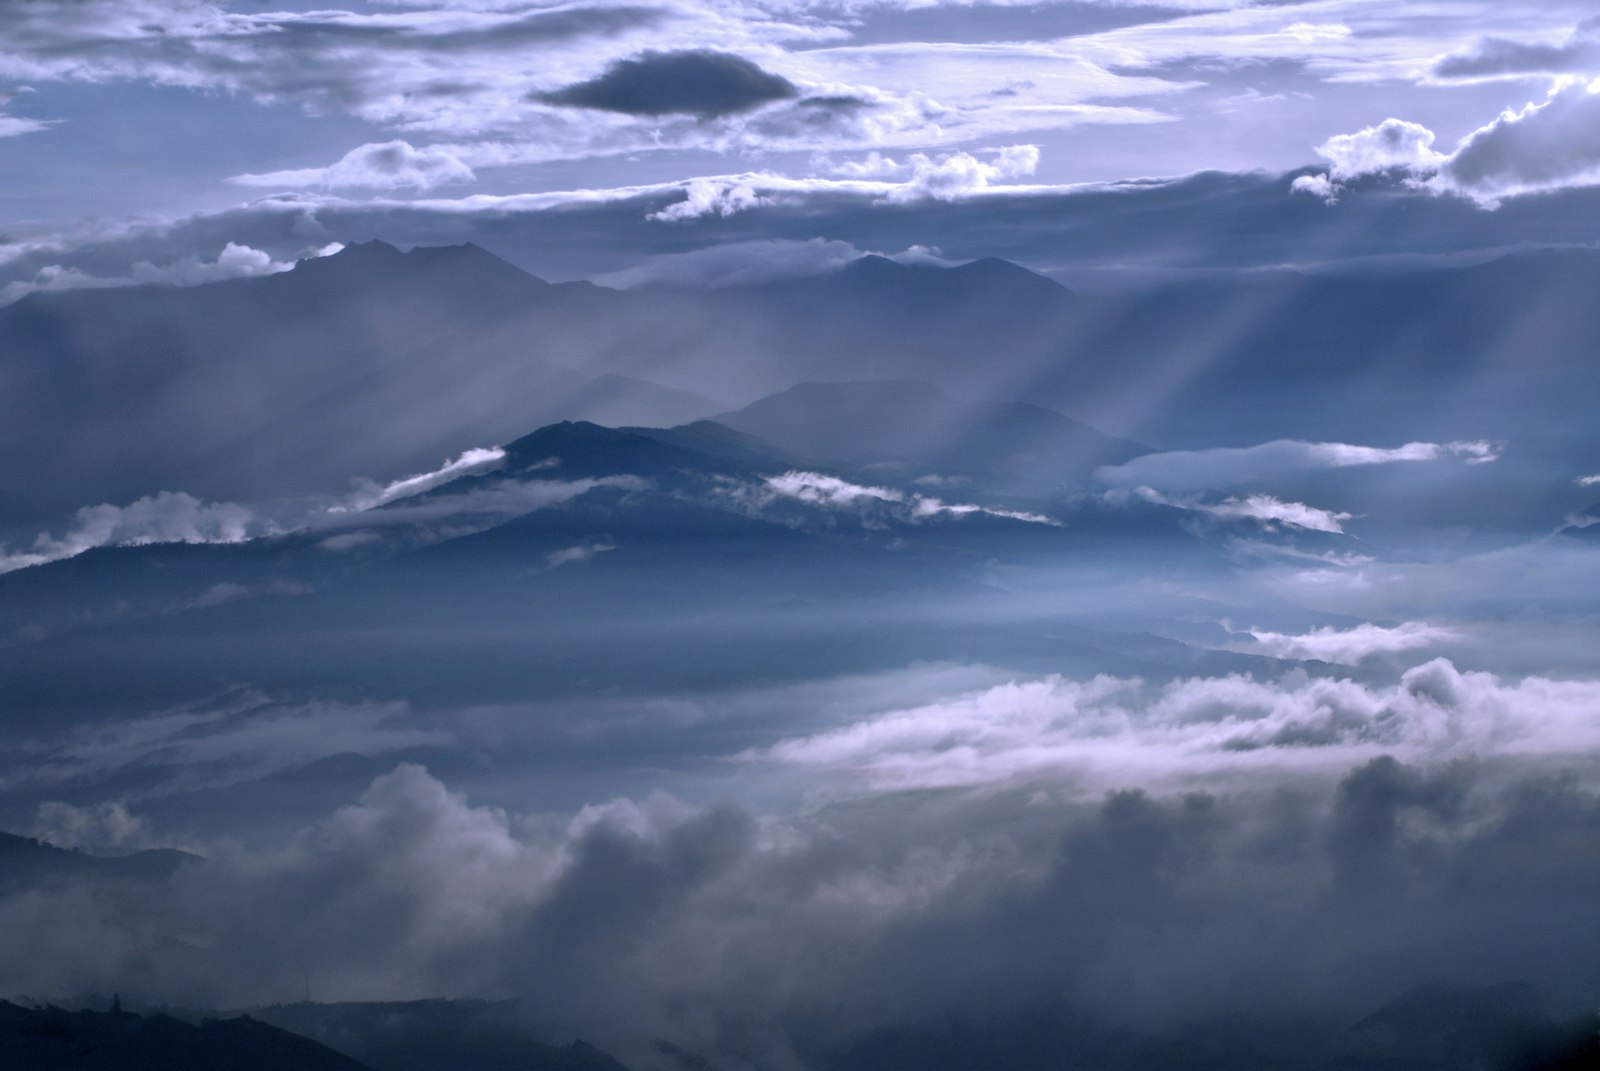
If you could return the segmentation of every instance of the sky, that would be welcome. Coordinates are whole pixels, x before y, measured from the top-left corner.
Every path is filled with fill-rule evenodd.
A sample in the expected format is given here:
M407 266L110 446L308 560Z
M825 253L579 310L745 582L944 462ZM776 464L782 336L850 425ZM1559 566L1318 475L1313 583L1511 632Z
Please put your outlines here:
M742 213L751 234L782 238L782 210L807 212L822 238L856 240L848 214L1021 196L1036 217L1053 214L1083 188L1204 173L1295 175L1294 197L1336 208L1342 192L1377 174L1417 198L1454 199L1481 209L1600 182L1600 145L1595 144L1600 47L1593 3L1182 0L1174 3L714 2L559 4L505 0L266 4L207 0L21 0L0 12L0 266L9 299L28 289L124 278L143 260L146 278L192 279L258 272L327 241L379 235L424 239L429 225L482 223L530 213L626 208L629 246L603 264L577 250L525 250L504 242L513 260L548 274L582 278L623 270L667 247L718 244L689 235ZM906 245L967 247L931 220ZM269 238L245 222L293 215L298 233ZM266 258L219 261L227 242L270 244ZM1022 250L1031 267L1061 267L1062 252ZM1160 196L1146 184L1122 189L1132 201Z
M598 1040L640 1071L702 1066L821 1071L939 1065L952 1031L971 1030L998 1069L1062 1066L1155 1067L1142 1043L1299 1047L1281 1066L1315 1066L1377 1008L1416 986L1534 984L1550 1017L1596 1008L1600 887L1600 376L1600 0L833 0L0 0L0 829L101 856L174 846L199 856L162 882L62 881L43 891L0 870L0 998L122 993L133 1004L232 1009L302 999L510 998L542 1038ZM1127 1059L1097 1063L1086 1036Z

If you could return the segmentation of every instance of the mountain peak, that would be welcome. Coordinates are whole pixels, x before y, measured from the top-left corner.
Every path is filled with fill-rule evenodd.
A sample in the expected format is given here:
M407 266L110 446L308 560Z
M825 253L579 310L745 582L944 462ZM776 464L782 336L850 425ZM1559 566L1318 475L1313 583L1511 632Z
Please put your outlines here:
M445 246L417 246L405 252L382 239L348 244L335 253L299 261L292 274L321 280L346 279L361 282L406 279L424 280L433 279L478 290L499 286L520 289L545 287L549 284L473 243Z
M984 257L961 265L951 270L968 277L999 281L1009 281L1027 285L1048 284L1052 289L1065 290L1060 284L1049 278L1013 262L994 257Z
M976 287L1002 289L1047 300L1067 296L1071 292L1053 280L1015 263L994 257L986 257L953 266L921 262L907 263L877 254L867 254L848 263L841 274L855 283L877 284L889 287L911 287L924 296L940 297L933 291L969 291Z
M295 268L302 269L320 261L325 263L356 264L394 263L406 255L398 248L386 242L376 239L366 242L355 242L346 244L336 252L323 257L312 257L299 261Z

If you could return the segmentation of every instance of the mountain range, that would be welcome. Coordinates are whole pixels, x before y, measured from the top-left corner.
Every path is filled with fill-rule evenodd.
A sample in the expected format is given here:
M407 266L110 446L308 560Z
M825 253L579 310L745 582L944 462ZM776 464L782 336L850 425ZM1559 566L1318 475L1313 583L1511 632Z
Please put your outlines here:
M785 425L780 401L738 410L808 382L909 380L989 409L974 419L1015 436L1001 457L969 458L947 405L915 391L853 404L898 406L896 442L854 443L838 461L914 447L930 459L1036 473L1040 443L1074 463L1055 467L1068 481L1134 445L1206 447L1292 438L1354 442L1518 438L1527 456L1555 465L1592 453L1600 377L1587 342L1600 327L1591 292L1600 274L1600 253L1548 251L1382 277L1273 273L1169 283L1125 294L1080 294L1003 260L979 260L953 269L865 256L828 275L711 290L653 287L621 292L586 283L548 284L474 246L400 250L371 241L272 275L185 288L151 287L32 294L0 311L0 532L28 534L97 502L123 503L164 490L231 500L342 490L354 475L386 480L559 419L667 427L734 409L726 423L814 457L841 453L828 425Z

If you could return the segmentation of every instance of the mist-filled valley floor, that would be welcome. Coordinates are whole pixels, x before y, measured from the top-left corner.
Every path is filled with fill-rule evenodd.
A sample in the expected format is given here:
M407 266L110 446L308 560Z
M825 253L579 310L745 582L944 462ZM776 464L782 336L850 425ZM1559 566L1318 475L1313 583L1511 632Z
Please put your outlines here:
M375 241L230 282L30 293L0 316L0 906L0 1063L42 1067L689 1069L1543 1069L1593 1067L1600 995L1600 304L1600 252L1545 250L1385 275L1251 272L1082 294L1009 262L863 258L810 277L719 287L546 283L472 245L401 250Z

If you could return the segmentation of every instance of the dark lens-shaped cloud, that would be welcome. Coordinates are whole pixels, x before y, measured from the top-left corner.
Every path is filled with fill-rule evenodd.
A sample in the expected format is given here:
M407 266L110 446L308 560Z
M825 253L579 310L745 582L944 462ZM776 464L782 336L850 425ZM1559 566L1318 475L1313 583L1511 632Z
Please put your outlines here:
M690 50L668 52L650 51L615 63L598 77L537 98L546 102L637 115L689 114L709 118L739 113L772 101L797 97L799 89L786 79L766 71L750 61L739 56L707 50Z

